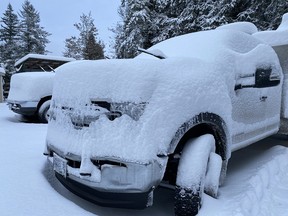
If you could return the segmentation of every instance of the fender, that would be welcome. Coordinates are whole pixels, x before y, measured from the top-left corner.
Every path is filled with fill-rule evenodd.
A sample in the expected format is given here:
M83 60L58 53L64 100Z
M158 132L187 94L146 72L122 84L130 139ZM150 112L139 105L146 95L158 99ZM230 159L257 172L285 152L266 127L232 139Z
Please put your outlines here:
M223 161L229 160L230 154L229 149L227 145L227 138L228 130L225 123L221 117L216 114L212 113L204 112L206 113L200 113L181 125L176 132L174 136L169 145L168 149L167 154L172 154L176 152L178 153L183 149L185 142L188 139L202 135L206 133L210 133L210 134L214 135L216 143L216 153L220 155Z

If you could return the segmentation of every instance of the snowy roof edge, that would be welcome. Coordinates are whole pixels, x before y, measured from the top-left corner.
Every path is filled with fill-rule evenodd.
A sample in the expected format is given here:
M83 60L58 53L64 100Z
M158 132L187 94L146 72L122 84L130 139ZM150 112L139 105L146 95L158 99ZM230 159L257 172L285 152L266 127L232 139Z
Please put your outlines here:
M77 59L71 58L70 58L59 56L46 55L38 54L28 54L26 55L17 61L16 61L14 65L15 67L30 58L34 58L48 60L63 61L67 61L67 62L71 61L75 61Z

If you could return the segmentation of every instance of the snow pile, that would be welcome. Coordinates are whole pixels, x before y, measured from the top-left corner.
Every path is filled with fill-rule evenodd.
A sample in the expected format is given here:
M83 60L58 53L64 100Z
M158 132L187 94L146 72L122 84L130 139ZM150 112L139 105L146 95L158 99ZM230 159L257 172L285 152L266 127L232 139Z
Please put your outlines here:
M274 30L258 32L252 35L259 39L267 43L272 46L278 46L288 44L288 13L287 13L283 15L281 24L280 25L277 29L278 30Z
M280 207L283 205L288 204L287 196L288 186L288 159L287 161L288 154L288 149L281 146L275 146L266 153L262 158L269 161L264 163L261 167L259 167L256 173L254 173L250 179L248 179L243 192L241 193L232 200L233 204L228 206L230 213L233 208L233 215L242 216L255 216L262 215L260 216L271 215L285 215L286 210L284 206ZM277 206L277 210L271 210ZM279 185L283 185L284 187L279 187Z
M50 72L26 72L24 73L18 73L13 75L11 79L10 92L9 90L8 100L13 101L39 101L42 97L49 96L51 95L53 87L53 82L55 75L54 73Z

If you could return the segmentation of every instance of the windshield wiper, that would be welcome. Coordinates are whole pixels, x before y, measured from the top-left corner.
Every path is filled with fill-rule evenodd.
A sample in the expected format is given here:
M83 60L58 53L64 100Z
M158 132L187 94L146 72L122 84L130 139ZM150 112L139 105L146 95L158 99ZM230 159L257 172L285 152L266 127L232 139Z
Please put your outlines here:
M155 50L149 51L147 50L142 48L138 48L138 51L148 54L160 59L165 59L166 58L164 54L159 50L156 50L160 53L157 53L157 54L153 52Z

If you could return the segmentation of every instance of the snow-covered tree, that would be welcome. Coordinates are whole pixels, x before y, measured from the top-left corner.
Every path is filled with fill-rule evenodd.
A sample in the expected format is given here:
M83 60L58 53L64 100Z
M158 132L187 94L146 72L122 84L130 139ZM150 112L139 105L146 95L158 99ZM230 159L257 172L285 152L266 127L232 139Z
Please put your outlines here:
M65 40L65 51L63 53L64 56L67 57L78 59L78 60L82 58L81 42L80 39L74 36L71 36L71 37Z
M259 30L276 29L281 21L282 15L288 11L288 2L281 0L268 0L264 1L260 0L182 0L123 0L119 10L119 14L123 21L113 30L116 34L115 41L115 46L116 57L121 58L127 58L134 57L137 53L137 47L142 47L146 48L159 42L175 36L197 31L213 29L224 24L240 21L249 21L255 24Z
M0 35L0 63L2 63L4 67L6 72L4 78L4 87L5 91L8 91L12 72L14 72L14 68L15 60L20 57L19 56L18 50L19 46L19 20L17 15L14 11L11 4L9 3L6 10L3 15L3 16L0 21L1 22Z
M20 23L21 41L21 53L23 56L29 53L34 53L43 54L47 53L46 48L47 43L49 43L48 36L51 35L51 34L44 30L44 27L40 26L40 17L39 12L37 12L33 5L27 0L25 0L25 1L22 6L22 10L20 10L20 14L19 14L21 19Z
M65 47L64 56L68 57L72 57L76 59L90 59L90 57L94 60L96 56L97 58L95 59L99 59L104 58L104 46L102 42L103 41L97 40L98 31L94 23L94 19L92 18L91 11L88 15L82 14L80 17L80 21L79 23L75 23L74 25L79 32L79 37L73 36L65 40ZM93 46L91 47L88 46Z
M0 46L1 51L0 53L1 61L4 65L5 69L6 72L10 73L14 71L14 67L15 59L19 57L18 51L19 51L19 20L17 14L15 14L11 4L9 3L6 10L3 15L1 19L0 39L1 43L1 48Z
M275 29L278 27L281 21L282 15L288 11L288 3L287 1L277 0L268 0L264 1L256 0L252 0L250 1L246 1L247 9L240 12L237 16L237 21L249 21L254 23L260 30Z
M144 48L148 48L152 45L151 40L154 26L154 22L152 18L151 8L153 5L150 0L122 0L122 4L119 10L120 16L122 16L123 22L122 24L117 26L115 30L117 34L116 39L115 47L117 46L116 56L120 58L130 58L135 56L138 52L138 47Z

